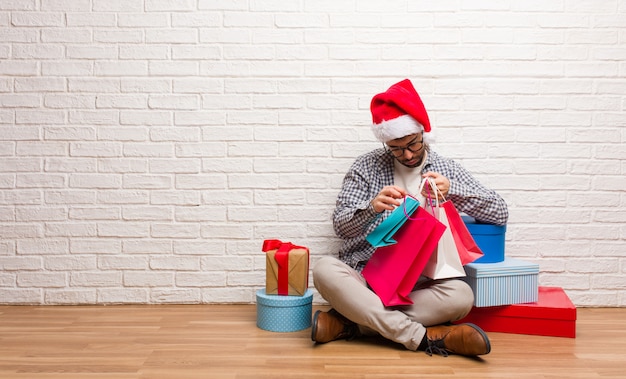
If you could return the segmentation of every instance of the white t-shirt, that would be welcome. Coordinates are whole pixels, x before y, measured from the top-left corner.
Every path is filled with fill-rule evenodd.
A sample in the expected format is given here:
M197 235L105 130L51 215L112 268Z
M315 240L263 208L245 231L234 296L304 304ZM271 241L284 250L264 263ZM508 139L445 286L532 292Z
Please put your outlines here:
M425 203L425 198L419 193L419 189L422 179L422 170L426 161L426 152L420 166L412 168L404 166L396 160L394 160L394 183L395 185L404 189L411 195L420 201L422 207Z

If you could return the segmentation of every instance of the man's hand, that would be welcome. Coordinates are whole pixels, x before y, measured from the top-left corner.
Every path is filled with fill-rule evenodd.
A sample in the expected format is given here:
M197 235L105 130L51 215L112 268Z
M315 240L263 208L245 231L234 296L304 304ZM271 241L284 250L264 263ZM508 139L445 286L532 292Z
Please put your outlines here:
M393 210L402 203L399 199L403 199L406 195L406 191L398 186L385 186L375 198L371 202L373 208L376 213L380 213L386 210Z
M444 200L444 197L447 197L450 187L450 183L449 179L439 173L430 171L422 175L424 178L428 177L432 178L439 191L438 193L438 197L440 201ZM432 191L431 192L431 196L434 196L432 190L429 186L425 185L422 191L422 196L428 197L428 190Z

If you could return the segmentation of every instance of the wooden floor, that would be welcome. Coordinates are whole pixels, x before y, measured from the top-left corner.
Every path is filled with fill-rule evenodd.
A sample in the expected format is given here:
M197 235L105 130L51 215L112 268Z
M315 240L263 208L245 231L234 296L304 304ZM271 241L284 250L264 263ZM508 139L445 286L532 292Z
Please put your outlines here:
M314 345L310 340L310 329L291 333L275 333L256 328L256 310L254 305L160 305L156 306L76 306L72 307L0 306L0 378L64 378L125 378L379 378L626 378L626 308L578 309L577 338L569 338L490 333L493 351L480 360L457 356L428 356L424 353L408 351L398 345L378 339L338 341L323 345Z

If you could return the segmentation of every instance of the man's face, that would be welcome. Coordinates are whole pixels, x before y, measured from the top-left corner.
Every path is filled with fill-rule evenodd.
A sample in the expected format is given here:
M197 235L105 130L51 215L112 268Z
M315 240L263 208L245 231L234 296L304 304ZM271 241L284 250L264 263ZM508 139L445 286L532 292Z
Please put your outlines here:
M423 133L419 133L413 134L397 139L392 140L386 143L386 149L402 164L408 167L418 167L423 161L426 149L423 140Z

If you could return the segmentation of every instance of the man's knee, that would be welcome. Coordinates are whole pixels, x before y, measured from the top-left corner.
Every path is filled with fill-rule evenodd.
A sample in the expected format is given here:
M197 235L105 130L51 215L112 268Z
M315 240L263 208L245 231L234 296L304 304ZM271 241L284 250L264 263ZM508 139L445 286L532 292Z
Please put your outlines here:
M328 276L334 269L338 261L338 259L334 257L330 256L325 256L318 259L314 266L312 271L314 283L320 282L325 280L323 279Z
M456 304L457 304L456 317L453 317L457 320L462 318L466 316L471 310L474 303L474 296L473 292L471 288L465 281L461 280L454 280Z

